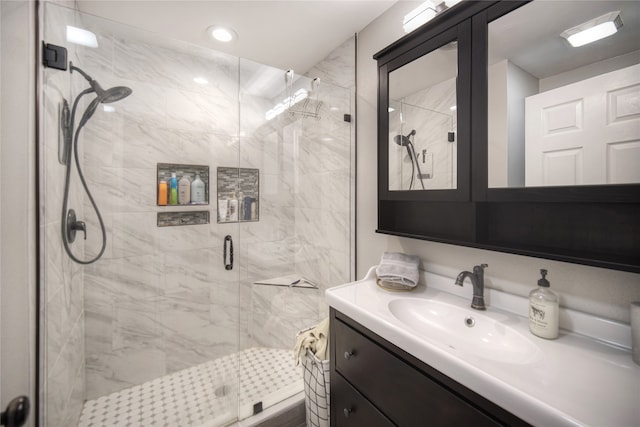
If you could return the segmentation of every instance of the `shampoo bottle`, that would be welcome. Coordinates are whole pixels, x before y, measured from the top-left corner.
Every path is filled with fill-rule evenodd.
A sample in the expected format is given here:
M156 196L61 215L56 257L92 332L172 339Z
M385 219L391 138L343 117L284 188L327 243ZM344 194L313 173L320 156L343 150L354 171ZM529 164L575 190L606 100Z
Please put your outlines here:
M178 186L178 200L179 204L184 205L191 203L191 182L188 176L184 175L179 181Z
M159 205L163 206L167 204L167 183L164 179L159 182L158 193L158 205Z
M547 273L547 269L540 269L542 277L538 282L538 287L529 293L529 299L530 306L529 311L529 324L530 330L533 334L546 339L554 339L558 337L559 329L559 312L558 295L549 289L550 284L546 277Z
M169 183L169 204L174 205L178 204L178 184L176 176L176 173L172 173Z
M204 182L200 178L200 176L197 172L195 178L191 184L191 202L200 204L205 203L205 186Z

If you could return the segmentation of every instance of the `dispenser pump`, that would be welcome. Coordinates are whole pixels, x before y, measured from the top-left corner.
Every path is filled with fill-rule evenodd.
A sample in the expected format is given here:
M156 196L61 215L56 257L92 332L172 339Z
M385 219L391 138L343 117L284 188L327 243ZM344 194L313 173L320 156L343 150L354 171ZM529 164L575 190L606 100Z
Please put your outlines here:
M538 280L538 286L543 287L550 287L550 283L546 278L547 273L548 273L546 269L540 269L540 273L542 277Z
M529 321L530 319L529 328L532 333L542 338L551 339L557 338L559 334L559 298L550 288L550 282L546 279L547 269L540 269L541 278L537 281L538 287L531 291L529 295Z

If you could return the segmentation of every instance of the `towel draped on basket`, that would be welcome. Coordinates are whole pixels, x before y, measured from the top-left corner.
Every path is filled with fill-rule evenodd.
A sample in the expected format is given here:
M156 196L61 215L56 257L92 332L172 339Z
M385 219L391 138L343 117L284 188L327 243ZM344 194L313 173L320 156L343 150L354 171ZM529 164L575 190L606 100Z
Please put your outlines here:
M329 427L330 415L330 379L329 324L329 317L317 325L301 331L298 334L294 354L296 365L302 363L305 397L306 427Z
M420 260L418 256L401 253L391 252L384 252L382 256L379 264L376 269L376 273L378 278L377 283L381 287L392 290L411 290L418 284L419 278L419 264Z
M329 319L328 317L315 326L300 332L298 335L297 342L294 351L295 361L297 366L308 351L315 355L318 360L327 360L329 357Z

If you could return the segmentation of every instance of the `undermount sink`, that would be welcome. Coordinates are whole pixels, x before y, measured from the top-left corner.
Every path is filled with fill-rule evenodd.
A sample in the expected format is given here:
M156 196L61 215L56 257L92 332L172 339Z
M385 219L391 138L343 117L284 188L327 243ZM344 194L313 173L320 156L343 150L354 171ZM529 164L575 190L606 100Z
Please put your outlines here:
M389 302L388 307L393 316L414 332L423 338L440 343L458 352L498 362L517 364L526 364L534 361L538 357L539 349L529 338L513 328L509 323L518 322L517 316L505 313L493 313L491 317L479 311L468 308L463 308L456 305L431 299L396 299Z

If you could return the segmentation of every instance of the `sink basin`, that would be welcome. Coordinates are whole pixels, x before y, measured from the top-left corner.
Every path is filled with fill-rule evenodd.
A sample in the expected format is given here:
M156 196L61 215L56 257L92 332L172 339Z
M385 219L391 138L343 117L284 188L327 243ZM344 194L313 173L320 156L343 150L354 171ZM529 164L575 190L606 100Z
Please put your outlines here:
M388 307L393 316L421 337L444 345L458 352L498 362L517 364L525 364L533 362L538 357L539 349L529 338L509 325L520 321L517 316L505 313L492 313L492 317L479 311L432 299L396 299L389 302Z

